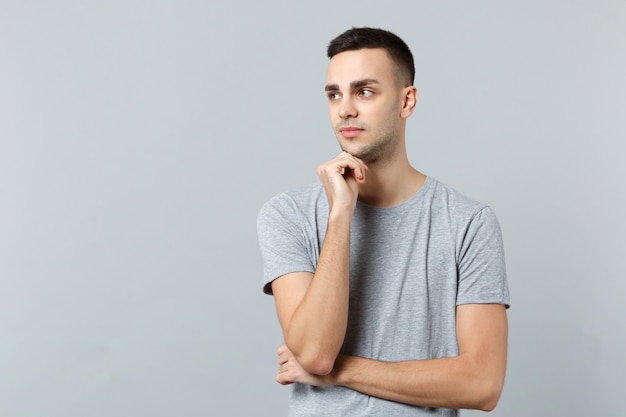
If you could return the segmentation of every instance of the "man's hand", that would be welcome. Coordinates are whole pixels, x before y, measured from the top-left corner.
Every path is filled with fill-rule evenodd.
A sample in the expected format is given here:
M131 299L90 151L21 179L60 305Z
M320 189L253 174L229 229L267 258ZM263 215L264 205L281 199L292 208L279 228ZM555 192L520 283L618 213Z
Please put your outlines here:
M288 385L295 382L316 386L324 386L331 385L330 376L321 376L312 374L304 370L286 344L283 344L277 349L279 369L275 380L282 385Z
M365 174L368 169L364 162L357 158L346 152L343 152L333 159L325 163L318 166L317 172L325 189L331 212L332 214L333 208L354 210L358 194L358 186L365 183Z

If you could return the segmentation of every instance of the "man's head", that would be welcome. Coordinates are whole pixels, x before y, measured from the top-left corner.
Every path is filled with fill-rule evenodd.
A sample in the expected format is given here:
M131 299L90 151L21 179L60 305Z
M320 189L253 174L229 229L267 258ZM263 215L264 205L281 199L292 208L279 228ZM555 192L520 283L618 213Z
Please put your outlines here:
M406 119L413 113L417 99L417 91L412 82L414 72L412 56L406 44L395 35L382 30L365 28L349 30L332 41L328 49L330 60L327 70L325 91L327 96L330 119L341 148L345 151L369 163L386 161L391 162L403 157L406 152L404 144Z
M331 59L336 55L342 52L364 49L375 49L379 48L385 50L397 67L396 78L401 87L413 85L415 73L414 61L412 53L406 43L396 35L388 31L381 29L363 27L349 29L331 41L327 50L327 55Z

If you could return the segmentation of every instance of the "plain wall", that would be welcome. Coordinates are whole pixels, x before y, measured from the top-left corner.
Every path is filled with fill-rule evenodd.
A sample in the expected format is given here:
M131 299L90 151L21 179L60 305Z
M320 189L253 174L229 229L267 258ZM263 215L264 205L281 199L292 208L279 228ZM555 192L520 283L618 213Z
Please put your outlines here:
M508 380L495 416L621 416L626 375L624 317L626 209L624 143L626 136L626 4L621 1L334 1L298 2L116 1L0 1L0 415L13 417L152 416L286 416L287 388L275 384L275 349L282 341L271 298L261 293L261 262L254 228L259 207L274 194L316 180L315 166L339 153L328 119L324 91L327 41L351 26L366 25L390 29L405 39L415 54L420 101L408 127L409 157L416 168L495 208L504 233L511 296Z

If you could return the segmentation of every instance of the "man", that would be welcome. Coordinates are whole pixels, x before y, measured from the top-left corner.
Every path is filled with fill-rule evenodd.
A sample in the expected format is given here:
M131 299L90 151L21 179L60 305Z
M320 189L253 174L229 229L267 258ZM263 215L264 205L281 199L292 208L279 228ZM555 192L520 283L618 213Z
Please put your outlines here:
M496 406L504 383L507 349L507 308L509 300L501 236L497 220L489 207L469 199L411 167L405 148L405 125L417 102L412 54L404 42L394 34L380 29L354 28L333 39L328 48L329 61L325 85L331 121L343 153L318 167L319 183L276 196L262 207L258 220L258 232L264 263L264 291L274 297L285 343L278 348L279 384L294 384L289 407L291 416L456 416L460 408L491 410Z

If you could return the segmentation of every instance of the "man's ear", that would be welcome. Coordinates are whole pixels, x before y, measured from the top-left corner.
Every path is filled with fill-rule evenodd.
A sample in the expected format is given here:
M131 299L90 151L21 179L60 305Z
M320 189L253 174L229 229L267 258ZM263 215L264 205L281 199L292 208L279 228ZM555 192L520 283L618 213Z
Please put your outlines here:
M406 119L412 114L415 108L418 98L418 92L416 86L408 86L403 89L403 100L401 112L401 117Z

